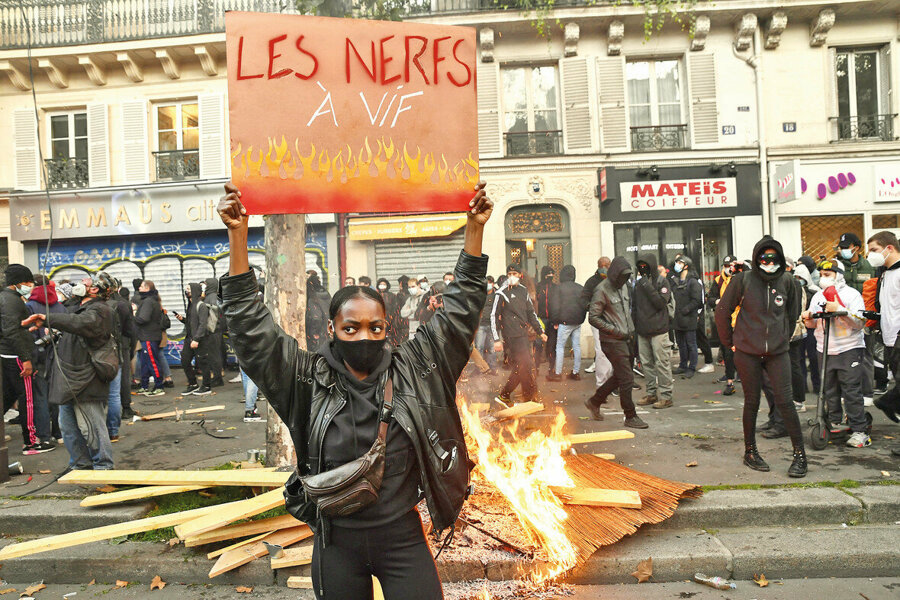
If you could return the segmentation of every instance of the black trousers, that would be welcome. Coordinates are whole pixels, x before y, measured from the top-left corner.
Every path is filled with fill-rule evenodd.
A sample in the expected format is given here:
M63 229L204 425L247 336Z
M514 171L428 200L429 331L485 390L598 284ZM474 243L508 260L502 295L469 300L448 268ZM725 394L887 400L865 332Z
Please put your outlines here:
M223 351L224 353L224 343L223 334L219 333L215 333L207 336L204 341L207 345L206 353L208 357L209 367L212 373L212 380L217 381L221 381L222 379L224 364Z
M888 415L891 420L895 420L895 416L900 414L900 338L893 347L885 346L885 358L886 366L890 368L894 376L893 385L885 393L875 400L875 406L882 410Z
M636 417L636 409L632 397L634 378L634 374L632 370L632 358L630 342L623 341L601 340L601 347L602 351L612 365L613 373L605 383L597 389L590 402L596 406L606 403L608 395L618 387L620 403L626 418Z
M700 321L696 331L696 339L698 350L703 355L705 364L715 365L710 344L706 332L705 319L706 321L705 315L701 315Z
M354 529L330 526L327 544L323 544L320 532L316 532L311 567L314 591L317 599L338 600L371 600L373 596L372 575L378 578L385 600L442 600L443 593L436 567L426 540L418 512L413 510L395 521L380 527Z
M792 394L793 402L800 404L805 403L806 383L803 368L804 359L803 355L805 339L792 341L789 346L789 354L791 369L791 376Z
M785 427L795 448L803 446L802 433L798 416L793 403L791 380L790 358L788 352L766 356L755 356L736 350L734 359L736 368L741 379L744 393L743 428L745 445L756 444L756 421L759 409L761 396L761 385L764 374L768 376L772 389L773 398L776 408L784 420Z
M548 374L554 372L556 360L556 348L558 336L558 330L550 324L549 319L545 320L546 328L546 334L548 338L547 342L544 342L544 348L546 357L549 364Z
M208 349L209 345L205 339L200 341L197 349L191 347L192 340L189 338L185 338L181 356L181 364L187 379L188 384L192 386L197 384L196 373L193 362L196 357L197 367L199 369L204 385L209 385L212 379Z
M729 347L721 346L721 349L725 367L725 374L727 379L732 381L735 379L736 371L734 360L734 351Z
M527 336L506 339L504 345L507 352L511 369L511 373L500 394L508 397L521 384L525 401L532 401L536 393L535 370L532 353L532 345Z
M132 367L131 360L134 354L134 342L131 338L126 338L123 344L131 344L131 348L127 354L121 362L122 373L120 380L120 397L122 409L131 409L131 397ZM51 413L53 410L53 405L51 405Z
M803 351L804 359L802 365L804 376L804 383L806 379L807 370L809 374L809 379L812 385L812 391L817 394L820 389L821 379L820 366L818 360L817 344L815 336L815 329L807 328L807 336L804 340L802 351Z

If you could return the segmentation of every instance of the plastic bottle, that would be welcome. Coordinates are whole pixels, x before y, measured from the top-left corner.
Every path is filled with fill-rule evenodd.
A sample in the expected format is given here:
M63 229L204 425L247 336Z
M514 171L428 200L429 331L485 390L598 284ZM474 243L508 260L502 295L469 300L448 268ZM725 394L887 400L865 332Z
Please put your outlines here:
M721 577L708 577L701 573L696 573L694 577L694 581L720 590L725 590L736 589L736 585L727 581L727 580Z

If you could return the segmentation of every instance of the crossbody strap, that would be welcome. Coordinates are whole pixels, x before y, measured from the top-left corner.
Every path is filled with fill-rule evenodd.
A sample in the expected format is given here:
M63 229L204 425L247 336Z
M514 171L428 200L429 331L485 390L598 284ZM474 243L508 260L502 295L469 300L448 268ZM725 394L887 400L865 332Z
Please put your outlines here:
M385 440L388 427L392 415L393 407L393 390L392 379L388 377L385 384L384 391L384 396L378 433L378 437L383 443Z

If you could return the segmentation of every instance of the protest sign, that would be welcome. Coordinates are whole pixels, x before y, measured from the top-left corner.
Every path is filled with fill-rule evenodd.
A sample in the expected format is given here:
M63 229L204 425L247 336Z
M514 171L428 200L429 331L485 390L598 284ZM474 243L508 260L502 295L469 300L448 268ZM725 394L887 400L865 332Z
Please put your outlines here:
M425 212L465 210L478 180L475 32L472 28L261 13L228 12L226 26L232 181L241 189L243 201L250 214L346 212Z

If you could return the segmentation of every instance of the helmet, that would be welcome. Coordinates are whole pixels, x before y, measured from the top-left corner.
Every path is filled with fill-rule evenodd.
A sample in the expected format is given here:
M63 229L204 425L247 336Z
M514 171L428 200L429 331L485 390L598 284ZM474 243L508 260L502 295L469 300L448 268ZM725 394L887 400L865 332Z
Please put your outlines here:
M116 282L114 278L104 271L100 271L92 276L92 287L97 287L99 290L101 295L107 295L116 289Z

